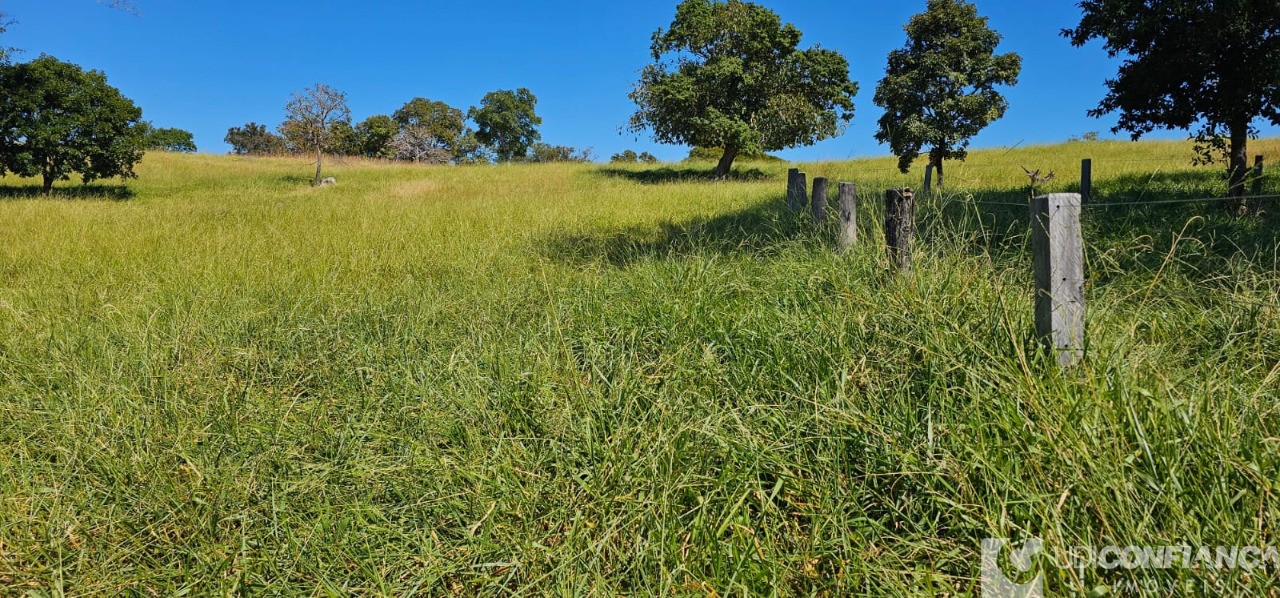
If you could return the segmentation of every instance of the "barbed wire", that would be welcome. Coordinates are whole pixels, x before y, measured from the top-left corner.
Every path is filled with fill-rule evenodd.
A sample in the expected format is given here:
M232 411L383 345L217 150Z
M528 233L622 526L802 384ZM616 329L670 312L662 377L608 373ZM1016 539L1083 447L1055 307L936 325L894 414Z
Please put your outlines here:
M1240 197L1218 197L1137 201L1113 202L1090 202L1081 206L1085 208L1093 208L1173 204L1233 201L1246 201L1259 200L1280 199L1280 195L1249 195Z

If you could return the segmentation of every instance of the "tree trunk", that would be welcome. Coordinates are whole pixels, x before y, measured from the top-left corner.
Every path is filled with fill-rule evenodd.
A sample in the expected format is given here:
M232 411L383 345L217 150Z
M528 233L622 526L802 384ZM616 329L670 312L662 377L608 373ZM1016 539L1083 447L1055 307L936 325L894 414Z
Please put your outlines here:
M322 148L318 147L317 150L317 155L316 172L315 177L313 181L313 186L318 186L321 182L322 160L323 152Z
M939 156L934 159L936 178L936 185L938 189L942 189L944 186L944 177L943 158Z
M46 171L43 175L43 181L41 191L43 196L50 196L54 182L56 177L52 174Z
M740 150L735 147L727 147L724 152L717 165L714 176L718 180L727 178L731 170L733 164Z
M1230 125L1230 146L1229 165L1230 195L1237 199L1231 203L1232 209L1242 214L1246 207L1243 199L1246 193L1245 186L1247 175L1247 156L1248 120L1242 120Z

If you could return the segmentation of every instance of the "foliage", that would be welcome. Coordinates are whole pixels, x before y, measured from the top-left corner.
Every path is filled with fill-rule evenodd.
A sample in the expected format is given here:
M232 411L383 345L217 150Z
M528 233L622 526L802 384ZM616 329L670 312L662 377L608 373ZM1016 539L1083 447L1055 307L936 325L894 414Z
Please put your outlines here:
M250 122L241 127L230 127L223 141L232 147L231 153L237 155L278 155L287 152L285 139L270 131L266 125Z
M8 63L10 59L9 57L14 49L0 44L0 65L4 65ZM0 12L0 36L3 36L6 32L8 27L11 23L4 12Z
M629 123L632 131L650 130L658 142L726 149L717 168L717 176L726 176L739 152L755 153L811 144L840 134L852 118L857 85L849 79L849 64L840 53L819 48L798 50L802 34L793 24L783 25L779 15L757 4L736 0L683 0L669 28L654 33L651 49L655 63L645 67L630 97L639 107Z
M528 160L535 163L545 163L568 162L584 163L592 160L592 149L585 149L579 150L569 146L552 145L547 143L537 142L531 147Z
M725 149L719 148L708 148L696 147L691 149L685 160L691 162L695 162L718 161L724 154ZM783 161L781 158L759 151L738 152L737 157L742 160L757 161L779 162Z
M418 97L408 102L394 113L393 119L403 128L416 130L415 136L419 138L429 137L435 139L440 146L454 156L463 150L464 137L468 132L466 125L466 117L463 111L440 101L433 101Z
M430 135L422 127L403 127L398 131L389 144L394 159L426 164L448 164L452 158L452 154L440 140Z
M1135 140L1156 129L1198 130L1194 133L1205 161L1212 161L1215 154L1227 153L1233 195L1243 196L1248 138L1255 133L1253 123L1260 118L1280 126L1280 40L1280 3L1270 0L1238 0L1214 2L1199 0L1169 0L1158 2L1135 0L1086 0L1081 3L1082 17L1076 28L1062 31L1078 47L1094 39L1103 39L1108 55L1124 59L1115 78L1107 80L1108 93L1089 115L1097 117L1118 111L1119 121L1113 132L1128 131Z
M330 125L329 140L325 146L325 153L340 156L358 156L362 154L362 140L359 134L349 121L336 121Z
M144 144L147 149L176 152L193 153L197 151L193 134L185 130L174 128L156 128L149 123L144 121L139 124L141 134L144 140Z
M391 147L391 142L399 130L399 125L392 117L385 115L374 115L357 124L356 131L359 139L361 155L371 158L394 158L395 152Z
M316 170L312 185L319 185L322 177L322 165L324 152L343 130L337 123L343 123L350 130L350 111L347 105L346 94L323 83L319 83L296 94L285 106L286 118L281 127L281 131L285 138L297 140L295 147L314 151L316 156Z
M535 114L537 99L531 91L525 88L514 90L500 90L486 94L478 107L472 107L467 115L476 123L475 139L493 152L500 163L526 159L532 146L542 138L537 128L542 124L542 119Z
M987 18L979 16L975 6L963 0L929 0L925 11L912 17L906 27L907 41L904 47L889 53L886 74L877 87L873 102L886 110L880 119L876 140L888 144L899 160L898 167L906 173L925 147L929 147L929 162L939 169L939 187L942 181L941 170L944 159L965 160L970 139L991 123L1003 117L1008 103L995 86L1015 86L1021 69L1021 58L1015 53L995 54L1001 36L987 26Z
M657 163L658 159L647 151L638 154L633 150L629 149L617 154L612 155L610 159L610 163L641 163L650 164Z
M105 75L98 71L89 71L46 55L27 63L0 66L0 165L0 174L11 173L21 177L42 177L42 192L48 194L56 180L68 180L72 174L79 174L85 183L110 177L134 178L134 166L142 158L145 140L140 126L142 113L136 105L108 83Z

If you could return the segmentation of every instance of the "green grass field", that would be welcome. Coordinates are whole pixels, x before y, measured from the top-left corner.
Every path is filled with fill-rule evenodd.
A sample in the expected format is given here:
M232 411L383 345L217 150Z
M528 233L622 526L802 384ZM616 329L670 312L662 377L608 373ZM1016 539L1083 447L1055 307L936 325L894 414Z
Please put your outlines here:
M311 189L306 160L149 154L128 188L63 186L58 199L33 199L27 180L3 179L0 202L0 594L615 595L977 595L980 539L1041 537L1049 549L1110 544L1270 545L1280 543L1280 297L1280 201L1258 219L1235 219L1218 203L1090 208L1086 213L1089 356L1081 368L1062 375L1036 350L1026 207L1026 192L1021 166L1058 172L1050 192L1075 187L1080 158L1093 157L1099 204L1224 195L1221 167L1192 168L1186 143L1092 143L976 152L966 164L949 164L947 191L921 202L917 268L909 278L890 274L881 233L882 190L920 180L898 175L890 158L803 165L809 175L859 183L861 244L845 256L832 251L832 234L784 213L785 164L741 164L735 181L710 184L686 166L568 165L430 168L352 162L331 168L341 186ZM1150 578L1241 594L1277 595L1277 570L1066 571L1046 567L1050 594L1107 593L1105 587ZM1261 140L1250 149L1280 159L1280 140Z

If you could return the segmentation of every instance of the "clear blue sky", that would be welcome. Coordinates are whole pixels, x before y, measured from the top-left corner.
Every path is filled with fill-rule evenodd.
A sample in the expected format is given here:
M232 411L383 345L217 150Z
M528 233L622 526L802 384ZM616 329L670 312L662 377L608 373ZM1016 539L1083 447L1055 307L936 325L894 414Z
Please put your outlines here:
M544 141L593 149L598 158L628 148L650 151L664 159L681 159L688 149L661 145L620 132L634 108L626 95L647 61L651 33L669 24L678 0L603 1L433 0L216 0L135 0L139 15L114 11L91 0L0 0L0 8L14 20L3 43L26 50L19 60L45 53L107 73L110 82L143 107L145 117L159 126L191 130L202 152L226 152L222 139L228 127L251 121L277 125L291 93L321 81L347 92L355 120L392 111L414 96L428 97L465 109L491 90L528 87L538 96ZM1009 91L1010 113L975 139L975 148L1051 142L1097 130L1106 137L1114 119L1091 119L1084 114L1104 95L1104 82L1116 69L1098 44L1074 49L1057 32L1078 22L1076 0L977 0L978 9L1005 38L1001 50L1019 52L1025 60L1020 85ZM873 138L878 109L870 102L889 51L904 42L903 23L926 5L924 0L758 0L804 31L804 47L815 44L840 51L850 60L852 77L860 84L855 120L844 136L814 146L779 152L788 159L807 160L886 154ZM1280 129L1263 128L1264 135L1280 135Z

